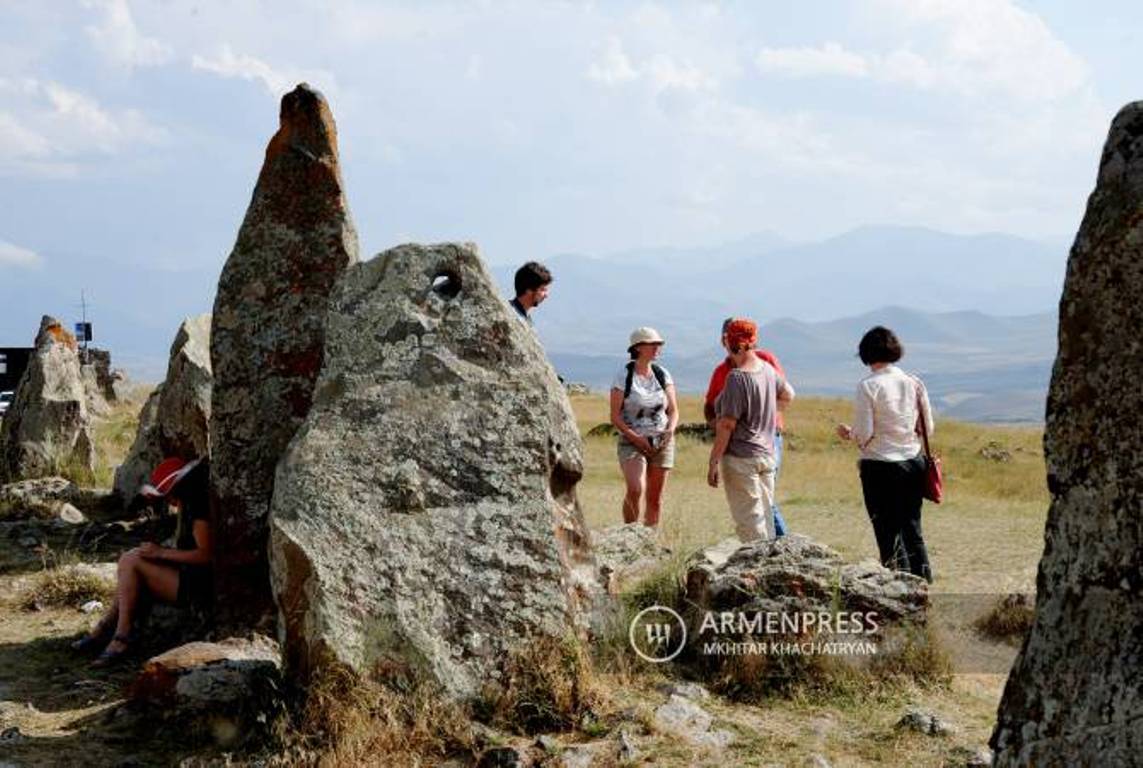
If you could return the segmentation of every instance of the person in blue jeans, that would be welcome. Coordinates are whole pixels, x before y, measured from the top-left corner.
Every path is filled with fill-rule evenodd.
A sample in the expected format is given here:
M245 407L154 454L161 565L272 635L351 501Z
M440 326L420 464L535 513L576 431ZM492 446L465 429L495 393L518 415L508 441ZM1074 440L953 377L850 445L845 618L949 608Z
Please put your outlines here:
M704 401L704 419L713 426L715 415L714 403L724 388L727 377L734 367L732 359L728 356L713 370ZM784 422L783 415L780 410L777 415L777 429L775 439L775 483L777 482L782 463L783 451L783 436ZM756 347L755 352L757 357L773 366L780 376L785 376L785 372L777 358L771 351ZM772 508L777 538L786 535L787 527L776 500ZM729 318L723 322L720 342L723 348L727 349L726 328L734 318Z

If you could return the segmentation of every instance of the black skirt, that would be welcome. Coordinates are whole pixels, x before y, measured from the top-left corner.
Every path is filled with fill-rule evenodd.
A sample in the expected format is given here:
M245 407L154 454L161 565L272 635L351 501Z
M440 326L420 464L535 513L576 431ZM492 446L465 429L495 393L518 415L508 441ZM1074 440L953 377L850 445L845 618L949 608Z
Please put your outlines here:
M213 580L212 571L209 566L184 564L179 564L179 578L177 600L180 606L207 606L213 601Z

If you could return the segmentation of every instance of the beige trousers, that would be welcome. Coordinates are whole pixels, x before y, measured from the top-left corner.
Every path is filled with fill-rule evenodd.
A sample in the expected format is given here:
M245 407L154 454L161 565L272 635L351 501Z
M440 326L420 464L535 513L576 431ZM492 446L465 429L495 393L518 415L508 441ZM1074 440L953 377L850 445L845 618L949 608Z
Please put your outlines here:
M775 457L769 456L747 458L723 455L720 465L722 480L730 511L739 539L744 542L760 539L775 539L775 528L773 515L775 476Z

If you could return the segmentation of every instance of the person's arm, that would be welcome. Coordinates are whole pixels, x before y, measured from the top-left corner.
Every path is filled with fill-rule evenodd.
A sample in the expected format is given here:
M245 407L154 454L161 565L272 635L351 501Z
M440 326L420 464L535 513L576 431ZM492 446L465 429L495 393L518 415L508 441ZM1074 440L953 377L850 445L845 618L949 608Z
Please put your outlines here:
M719 484L719 467L721 459L725 453L732 435L737 423L737 419L731 416L720 416L715 423L715 439L711 450L708 468L708 485L717 488Z
M667 405L666 407L668 419L667 431L671 436L675 433L679 420L676 389L673 384L667 384L666 391Z
M651 447L648 441L633 431L622 418L623 393L620 389L612 388L610 394L610 419L611 423L621 435L627 439L636 449L645 454L651 453Z
M715 425L715 439L711 449L708 467L708 484L712 487L717 487L719 480L719 464L725 454L738 420L741 418L745 405L739 382L732 376L728 376L727 382L718 401L717 414Z
M873 404L871 395L867 392L863 384L859 384L856 393L854 411L854 423L852 427L842 424L838 425L838 433L840 437L854 441L859 448L863 448L873 439L874 431Z
M930 440L935 430L935 423L932 414L931 406L926 387L922 384L919 389L920 394L921 408L924 421Z
M783 376L779 376L777 381L776 394L779 409L784 409L784 407L794 400L796 394L793 387L789 383Z
M719 367L716 367L711 376L705 396L703 409L704 419L712 429L714 428L715 412L715 401L720 393L721 388L719 385Z
M206 565L210 563L211 557L211 536L209 523L205 520L194 520L193 525L193 534L197 548L190 550L183 550L161 547L151 542L145 543L139 547L140 555L149 560L165 561L175 563L193 565Z

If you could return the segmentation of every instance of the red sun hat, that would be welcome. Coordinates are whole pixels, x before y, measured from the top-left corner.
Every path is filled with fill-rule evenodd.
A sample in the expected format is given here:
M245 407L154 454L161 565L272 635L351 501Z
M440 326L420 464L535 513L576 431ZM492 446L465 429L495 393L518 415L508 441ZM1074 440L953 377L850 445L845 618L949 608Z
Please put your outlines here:
M139 491L147 498L161 498L166 496L180 480L200 463L200 458L189 461L176 457L170 457L163 460L152 472L149 483L143 485Z
M733 349L743 346L752 346L757 343L758 335L758 329L757 324L748 319L742 318L736 318L729 323L726 329L726 336L728 345Z

